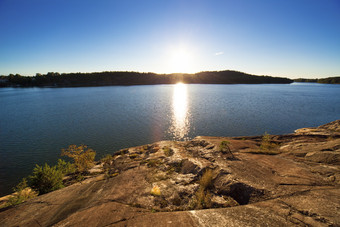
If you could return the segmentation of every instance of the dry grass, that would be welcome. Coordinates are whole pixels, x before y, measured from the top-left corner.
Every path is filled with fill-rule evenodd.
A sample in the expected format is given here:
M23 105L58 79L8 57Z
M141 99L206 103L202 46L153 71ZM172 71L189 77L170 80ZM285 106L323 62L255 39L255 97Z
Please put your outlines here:
M194 199L193 199L191 207L194 209L205 209L210 208L212 207L211 194L209 191L209 189L211 189L213 185L214 172L210 169L207 169L202 176L199 181L199 189L196 191Z
M211 187L213 182L213 177L214 175L212 170L211 169L207 169L204 173L200 179L199 183L201 188L203 188L203 190L205 190Z
M195 209L200 209L211 208L212 204L211 199L211 195L209 191L205 191L203 188L199 188L199 190L195 193L196 201L195 205Z
M14 194L8 196L8 198L7 202L6 202L0 206L0 208L4 208L9 206L13 206L24 202L38 196L38 192L37 192L33 190L29 187L27 186L27 182L25 178L23 178L23 179L14 189L15 193L12 193Z

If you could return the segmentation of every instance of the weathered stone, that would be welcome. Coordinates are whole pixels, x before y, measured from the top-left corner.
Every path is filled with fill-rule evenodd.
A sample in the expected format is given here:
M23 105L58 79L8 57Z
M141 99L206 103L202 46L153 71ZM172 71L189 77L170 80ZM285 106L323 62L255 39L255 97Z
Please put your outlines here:
M196 174L200 171L200 167L196 165L192 162L187 159L186 159L182 161L181 168L180 172L183 174L187 174L189 173Z
M330 151L324 151L322 152L310 152L306 154L305 158L306 160L320 163L335 164L339 165L340 163L340 152Z

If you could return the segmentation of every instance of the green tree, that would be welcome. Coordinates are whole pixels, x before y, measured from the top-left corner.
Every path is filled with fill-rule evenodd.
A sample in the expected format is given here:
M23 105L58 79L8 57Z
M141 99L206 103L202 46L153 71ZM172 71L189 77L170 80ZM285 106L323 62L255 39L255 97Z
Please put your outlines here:
M58 170L59 170L65 175L74 173L76 170L75 165L71 163L61 159L58 159L57 166L56 166Z
M94 161L96 153L93 149L89 148L88 149L86 145L75 146L77 145L71 145L66 149L62 149L62 156L67 156L73 159L75 165L77 169L77 171L82 172L86 171L91 168L94 164Z
M61 188L64 187L63 182L62 180L64 175L61 170L60 170L55 166L50 167L46 162L44 166L35 165L37 166L33 169L33 175L29 176L30 180L30 185L31 187L39 192L39 194L44 194Z

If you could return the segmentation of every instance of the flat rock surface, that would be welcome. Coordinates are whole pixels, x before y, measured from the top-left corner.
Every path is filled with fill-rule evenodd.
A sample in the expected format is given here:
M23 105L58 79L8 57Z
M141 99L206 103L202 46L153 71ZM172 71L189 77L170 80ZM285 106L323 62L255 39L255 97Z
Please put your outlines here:
M174 141L162 141L152 144L120 150L112 155L112 160L106 163L100 163L91 171L93 175L86 180L38 197L16 206L0 209L0 226L297 226L340 226L340 164L339 160L340 146L340 120L315 128L306 128L289 135L274 135L251 137L198 137L191 141L178 142ZM206 177L209 172L211 177Z

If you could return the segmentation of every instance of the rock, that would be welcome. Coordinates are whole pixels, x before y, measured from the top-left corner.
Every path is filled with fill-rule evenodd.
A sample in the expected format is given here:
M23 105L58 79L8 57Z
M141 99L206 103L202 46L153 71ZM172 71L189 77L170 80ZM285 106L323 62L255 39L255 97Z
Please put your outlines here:
M96 174L104 172L103 171L103 163L102 163L98 165L96 165L89 170L89 173L92 174Z
M321 152L310 152L306 154L305 158L306 160L320 163L335 164L340 165L340 152L330 151L325 151Z
M192 162L187 159L183 160L182 160L180 173L184 174L193 173L191 174L196 174L200 172L200 167L196 165Z
M229 207L237 206L240 204L231 197L225 196L224 197L222 196L213 195L211 199L212 205L212 207L216 208Z
M228 184L221 186L223 187L218 188L218 194L228 196L234 199L238 204L243 205L247 204L251 201L252 197L255 197L257 201L260 197L264 195L264 191L256 189L250 186L240 182L233 182Z

